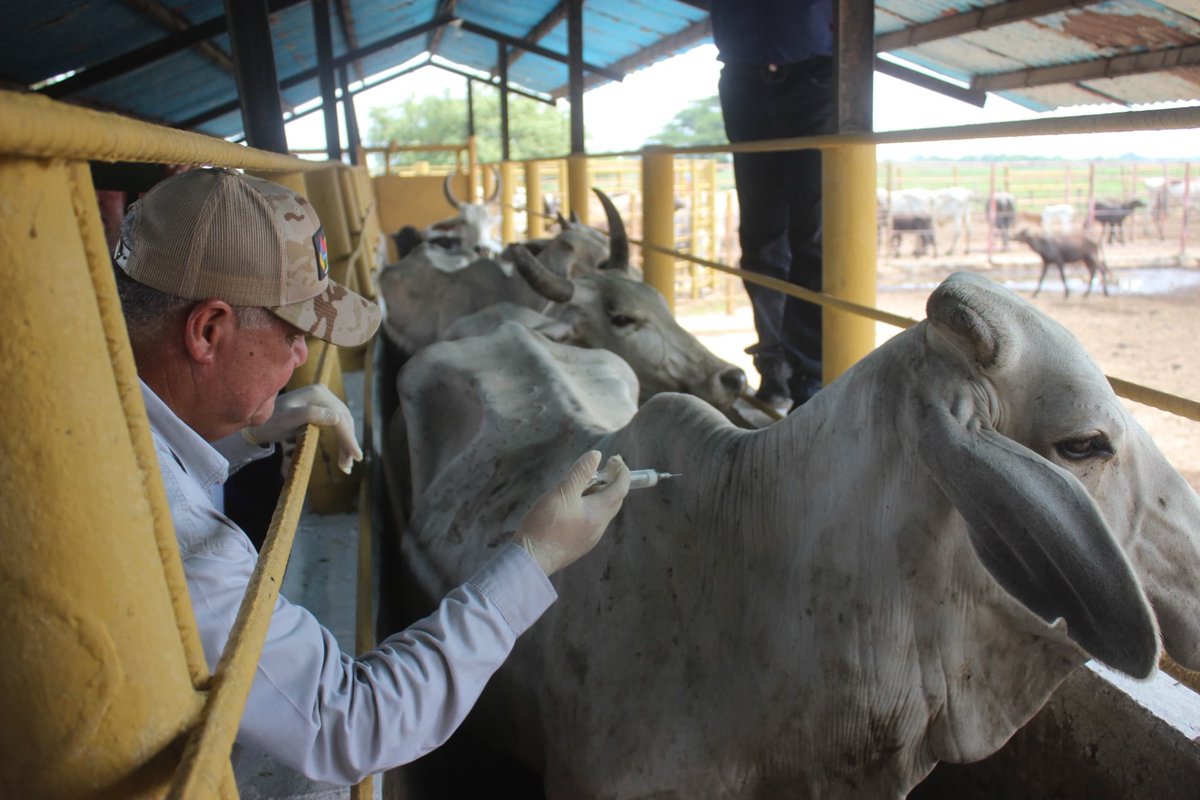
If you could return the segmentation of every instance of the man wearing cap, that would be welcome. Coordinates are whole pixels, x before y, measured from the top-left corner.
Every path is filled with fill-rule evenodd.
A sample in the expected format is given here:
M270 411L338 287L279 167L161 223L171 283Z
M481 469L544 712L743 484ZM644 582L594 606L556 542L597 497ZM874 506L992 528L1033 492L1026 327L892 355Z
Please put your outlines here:
M306 333L342 347L362 344L372 336L381 318L377 306L329 279L324 238L318 217L305 198L280 185L222 168L186 172L161 182L129 210L115 255L117 282L196 619L209 666L216 667L258 556L245 534L212 504L212 489L238 467L271 451L271 446L307 423L335 426L340 444L339 465L347 471L361 455L346 405L321 385L276 395L307 356ZM314 779L345 784L411 760L440 745L456 729L522 632L532 625L557 596L547 576L591 550L620 506L628 486L628 471L615 455L608 464L619 478L603 490L583 498L582 491L599 464L599 452L582 455L559 485L538 499L518 527L516 536L469 580L446 596L433 614L355 659L340 651L333 636L308 612L279 597L237 736L237 744L254 748Z

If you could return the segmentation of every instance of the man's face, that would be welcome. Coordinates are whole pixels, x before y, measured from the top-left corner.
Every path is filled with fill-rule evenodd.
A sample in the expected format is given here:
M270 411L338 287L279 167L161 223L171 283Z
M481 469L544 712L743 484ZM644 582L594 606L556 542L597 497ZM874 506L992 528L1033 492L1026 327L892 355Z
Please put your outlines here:
M218 372L214 395L222 421L228 425L227 433L264 423L272 415L277 394L290 378L294 370L307 360L307 347L304 332L272 314L263 314L269 321L267 326L239 326L222 354L223 366Z

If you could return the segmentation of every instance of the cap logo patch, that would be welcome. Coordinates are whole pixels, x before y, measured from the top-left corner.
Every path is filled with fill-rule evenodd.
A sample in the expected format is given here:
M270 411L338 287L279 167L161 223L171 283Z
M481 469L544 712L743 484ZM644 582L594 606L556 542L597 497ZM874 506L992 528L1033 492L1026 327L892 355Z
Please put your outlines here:
M123 238L118 241L118 243L113 254L114 261L123 269L126 267L130 254L130 250L127 246Z
M329 269L329 260L327 250L326 239L323 230L323 226L316 231L312 238L316 256L318 279L320 281L324 281L328 275Z

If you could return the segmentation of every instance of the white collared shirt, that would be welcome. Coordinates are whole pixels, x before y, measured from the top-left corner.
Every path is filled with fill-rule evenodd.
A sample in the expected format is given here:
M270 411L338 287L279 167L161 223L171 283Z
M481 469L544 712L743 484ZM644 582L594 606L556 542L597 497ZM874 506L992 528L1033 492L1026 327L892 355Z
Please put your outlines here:
M508 656L518 636L532 625L558 596L546 576L524 549L509 543L468 581L445 596L435 612L356 659L341 652L334 637L309 612L279 596L237 736L237 744L261 751L313 779L344 784L415 759L443 743L461 723L493 673ZM211 670L221 655L258 556L246 534L213 506L210 490L233 470L271 451L248 444L238 433L211 445L188 427L142 382L142 389L202 644Z

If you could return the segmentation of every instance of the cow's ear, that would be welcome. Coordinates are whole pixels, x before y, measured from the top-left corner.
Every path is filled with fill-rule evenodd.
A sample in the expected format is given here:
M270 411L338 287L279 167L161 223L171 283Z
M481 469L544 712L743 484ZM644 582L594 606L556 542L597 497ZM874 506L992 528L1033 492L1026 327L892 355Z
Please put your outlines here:
M1081 483L1069 472L992 429L977 417L957 418L945 403L927 402L919 426L919 457L943 492L967 521L970 541L983 566L1007 592L1048 623L1066 620L1068 636L1089 654L1113 668L1139 678L1148 676L1158 662L1158 634L1149 603L1127 558Z
M946 280L931 294L927 302L926 313L931 326L965 356L985 369L991 367L1000 357L1004 338L1002 324L997 322L993 313L994 304L987 302L984 287L977 282L985 280L965 273L957 273Z

